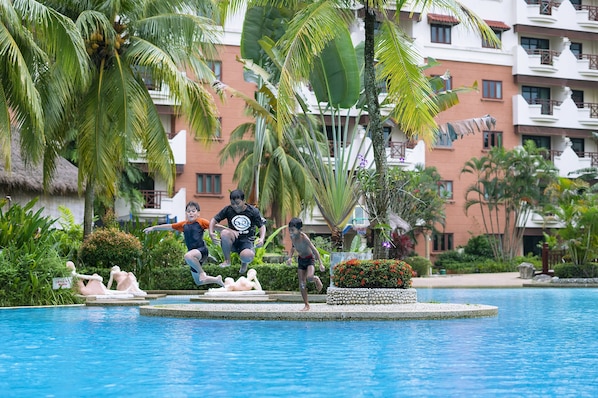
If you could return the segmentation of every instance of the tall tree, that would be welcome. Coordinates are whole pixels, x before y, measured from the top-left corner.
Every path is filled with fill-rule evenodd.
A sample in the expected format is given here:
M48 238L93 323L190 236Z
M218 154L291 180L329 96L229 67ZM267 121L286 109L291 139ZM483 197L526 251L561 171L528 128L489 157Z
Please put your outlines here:
M417 137L429 143L433 143L437 130L437 126L434 118L440 109L433 99L433 91L419 64L419 57L410 39L401 27L399 10L406 6L423 13L433 7L436 12L445 11L459 19L463 26L478 32L489 42L496 43L498 38L481 18L456 0L399 0L374 2L358 1L358 7L362 9L365 33L363 58L364 64L364 85L366 100L366 109L369 119L368 130L372 138L374 159L381 189L384 189L387 171L385 145L382 125L385 117L392 117L409 137ZM278 96L279 129L284 129L293 122L293 116L297 111L295 91L298 85L307 81L313 70L315 60L323 51L327 44L355 24L355 3L342 0L326 0L290 2L286 0L252 0L249 5L268 5L298 9L288 26L285 33L277 43L276 50L283 58ZM387 205L382 194L375 210L381 223L386 223L388 218ZM379 102L380 82L386 82L387 92L384 102ZM388 13L388 9L397 10L393 13Z
M466 215L470 208L475 207L479 208L485 232L490 238L490 243L496 259L508 261L512 259L518 254L519 246L525 230L525 226L532 212L540 208L547 199L544 194L544 189L556 179L557 171L553 163L545 158L541 149L536 148L532 141L527 141L524 147L519 147L508 151L501 147L494 147L487 155L480 158L473 158L464 165L462 173L474 175L474 181L466 190L465 197L466 201L465 206Z
M210 3L191 0L111 0L103 1L41 0L47 5L72 19L78 28L90 61L91 82L71 99L72 117L65 119L75 133L80 185L86 185L86 199L84 229L86 234L91 231L93 198L96 194L110 199L117 194L119 179L131 153L141 150L150 170L163 178L171 191L174 185L175 173L173 157L166 134L145 82L149 80L155 84L167 86L169 95L177 104L177 112L185 116L192 132L207 143L217 128L216 109L211 95L204 85L213 81L215 77L205 61L215 59L216 51L214 44L218 42L217 30L211 18L218 16ZM59 147L65 143L64 135L59 128L53 134L50 149L46 151L46 163L50 164Z
M47 139L46 128L52 128L63 115L68 112L67 101L77 88L88 84L89 78L88 60L83 41L73 21L51 8L32 0L0 1L0 161L4 161L9 169L11 161L11 125L15 126L20 133L22 151L27 161L38 162L42 157Z

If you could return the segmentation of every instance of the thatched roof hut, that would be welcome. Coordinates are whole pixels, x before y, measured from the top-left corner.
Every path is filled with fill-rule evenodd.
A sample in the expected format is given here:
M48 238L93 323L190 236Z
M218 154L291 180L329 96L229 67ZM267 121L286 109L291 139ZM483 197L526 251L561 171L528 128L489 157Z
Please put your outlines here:
M13 131L11 145L11 166L10 171L6 169L4 159L0 159L0 192L6 193L20 191L20 192L43 193L43 168L42 163L35 165L25 163L21 154L18 134ZM59 158L56 165L56 169L51 182L46 193L54 195L78 194L78 168L63 158Z

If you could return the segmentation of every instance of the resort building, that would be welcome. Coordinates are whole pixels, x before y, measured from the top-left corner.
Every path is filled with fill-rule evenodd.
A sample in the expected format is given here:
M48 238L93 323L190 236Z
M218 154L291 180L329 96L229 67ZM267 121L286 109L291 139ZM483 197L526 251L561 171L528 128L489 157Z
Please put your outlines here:
M431 75L443 75L447 89L477 84L478 91L459 95L460 104L440 114L438 124L489 115L497 120L492 131L481 131L452 140L440 140L430 149L420 143L412 142L394 125L387 125L389 165L410 168L418 164L436 167L443 177L442 189L450 193L451 199L446 207L446 224L442 232L418 241L417 252L433 259L438 253L465 245L470 238L484 233L480 214L473 210L466 213L464 191L474 180L460 172L467 160L484 155L491 147L499 145L511 150L529 139L547 149L561 176L571 176L570 172L598 164L598 147L591 134L598 128L598 0L463 0L462 2L484 19L500 40L500 45L492 45L463 27L458 18L438 12L422 13L416 9L400 9L401 24L426 63L428 56L440 64L425 71ZM138 212L138 216L163 219L183 218L184 202L192 199L201 202L202 216L209 218L228 202L228 191L237 187L232 178L236 164L232 162L220 163L218 153L228 141L232 129L247 120L242 100L228 97L225 103L219 105L222 128L216 140L208 147L194 140L181 120L176 117L166 91L154 90L153 95L162 110L164 123L170 133L178 171L174 197L169 197L160 182L149 179L145 187L146 207ZM220 58L211 62L219 80L252 96L255 85L243 81L243 67L238 61L242 16L236 16L227 23ZM537 252L543 229L552 225L538 214L529 219L521 246L521 254ZM329 231L317 211L305 215L305 232L325 234ZM131 211L122 205L119 215L125 218ZM363 209L357 208L353 218L364 218ZM361 27L356 23L354 35L358 39Z

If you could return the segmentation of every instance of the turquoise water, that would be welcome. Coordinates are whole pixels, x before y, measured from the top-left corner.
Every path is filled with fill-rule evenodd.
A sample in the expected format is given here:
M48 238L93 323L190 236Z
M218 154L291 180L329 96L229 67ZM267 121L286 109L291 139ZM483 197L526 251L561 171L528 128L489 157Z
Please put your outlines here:
M139 316L137 307L92 307L0 310L0 391L3 397L234 397L562 397L598 397L598 289L562 289L418 289L419 302L479 303L499 306L499 316L491 318L433 321L316 322L198 320Z

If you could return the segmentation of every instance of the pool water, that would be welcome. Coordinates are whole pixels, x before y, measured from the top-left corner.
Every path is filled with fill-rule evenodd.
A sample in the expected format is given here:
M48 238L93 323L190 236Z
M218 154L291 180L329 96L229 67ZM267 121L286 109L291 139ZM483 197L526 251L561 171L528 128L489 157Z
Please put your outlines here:
M0 310L0 391L3 397L217 397L530 397L598 397L598 289L555 288L551 289L418 289L418 301L485 304L499 306L499 316L490 318L431 321L357 321L337 322L202 320L139 316L137 307L82 307ZM155 302L173 302L169 299Z

